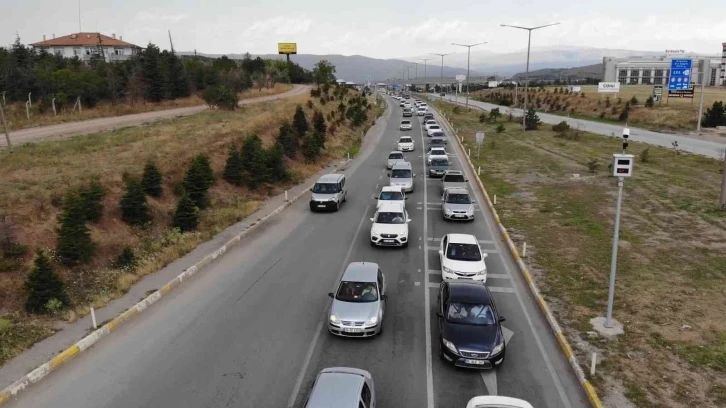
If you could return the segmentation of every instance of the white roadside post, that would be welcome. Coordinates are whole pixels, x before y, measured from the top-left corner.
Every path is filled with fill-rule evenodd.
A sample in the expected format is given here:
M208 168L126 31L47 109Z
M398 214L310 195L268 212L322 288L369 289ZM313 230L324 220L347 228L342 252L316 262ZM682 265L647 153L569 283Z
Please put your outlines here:
M94 330L97 329L97 322L95 314L95 311L93 307L91 307L90 310L91 311L92 323Z
M597 357L597 353L595 352L592 353L591 368L590 373L591 377L595 375L596 371Z

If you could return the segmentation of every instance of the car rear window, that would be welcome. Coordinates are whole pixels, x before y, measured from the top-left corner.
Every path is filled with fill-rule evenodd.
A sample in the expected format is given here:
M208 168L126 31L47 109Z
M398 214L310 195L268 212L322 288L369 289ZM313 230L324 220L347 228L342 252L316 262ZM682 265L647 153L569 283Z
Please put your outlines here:
M403 124L410 125L411 123L410 121L406 120L402 121L401 124Z
M412 143L412 139L409 137L402 137L399 139L399 143Z
M444 181L445 182L461 183L465 182L465 179L463 175L457 174L451 174L444 176L443 182Z
M429 126L429 130L440 129L440 126L436 124L434 124Z
M437 137L443 137L444 135L444 133L440 131L436 131L438 132L432 132L432 136Z
M450 243L447 248L446 256L448 259L464 261L481 261L482 259L481 253L478 245L473 244L455 243Z
M381 200L385 200L400 201L404 199L403 194L402 192L394 191L382 191L379 198Z
M438 158L436 159L432 159L431 164L433 166L448 166L448 160L443 158Z
M403 159L403 157L404 157L402 153L392 153L389 155L389 159Z

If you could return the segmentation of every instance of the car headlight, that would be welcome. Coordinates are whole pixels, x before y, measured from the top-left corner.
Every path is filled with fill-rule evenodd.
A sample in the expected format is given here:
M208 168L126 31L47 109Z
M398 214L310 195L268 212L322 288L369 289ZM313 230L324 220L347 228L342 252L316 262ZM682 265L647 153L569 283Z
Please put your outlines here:
M467 210L467 214L473 214L474 210L474 207L472 206Z
M366 324L370 325L374 325L378 323L378 318L379 317L375 316L366 321Z
M455 354L459 355L458 354L458 351L453 343L445 339L442 339L443 344L451 351Z
M485 275L486 273L486 269L484 269L476 272L478 273L476 274L481 275Z
M454 212L450 209L447 208L443 211L445 211L445 214L449 215L453 213Z
M443 266L443 268L442 266L443 272L448 273L453 273L453 270L447 267Z
M505 344L502 338L500 336L500 341L493 349L491 355L496 355L500 353L504 348Z
M333 202L336 201L336 198L334 197L332 197L327 200Z
M330 316L330 322L332 323L336 323L336 324L340 322L339 318L336 316L332 314Z

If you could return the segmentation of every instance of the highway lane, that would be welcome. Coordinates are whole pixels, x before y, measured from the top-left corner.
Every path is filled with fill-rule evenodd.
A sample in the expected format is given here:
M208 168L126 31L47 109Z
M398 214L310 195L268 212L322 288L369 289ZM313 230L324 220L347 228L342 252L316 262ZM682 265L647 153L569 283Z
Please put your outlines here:
M674 141L678 142L679 149L689 152L719 159L723 154L726 144L693 138L683 134L673 134L657 132L630 126L630 140L671 148ZM544 124L556 124L564 120L574 127L580 126L582 130L601 135L621 137L624 126L619 125L573 118L539 112L537 113ZM522 115L522 110L474 100L470 98L469 105L482 109L489 110L497 107L504 114ZM446 95L443 99L437 94L425 94L430 98L440 99L461 104L465 103L466 97Z
M370 197L387 183L384 161L397 140L400 107L389 110L389 120L383 135L369 135L374 138L346 172L350 197L339 213L311 214L304 198L247 238L209 268L89 350L20 395L9 407L255 407L302 406L316 373L323 367L344 365L367 369L374 375L380 407L463 407L472 396L495 393L525 398L539 407L586 407L586 401L545 322L508 257L493 252L506 250L482 211L473 224L444 223L435 207L439 197L438 185L424 177L423 147L419 121L413 120L417 151L406 154L417 174L416 187L406 204L412 219L408 249L374 249L368 245L370 221L375 203ZM439 360L435 313L436 289L428 287L440 281L437 253L430 249L445 232L474 232L492 252L487 260L491 281L500 312L508 318L504 325L512 332L504 365L494 373L454 369ZM371 261L379 263L387 278L390 296L382 336L372 339L339 339L328 334L324 326L330 293L348 262Z

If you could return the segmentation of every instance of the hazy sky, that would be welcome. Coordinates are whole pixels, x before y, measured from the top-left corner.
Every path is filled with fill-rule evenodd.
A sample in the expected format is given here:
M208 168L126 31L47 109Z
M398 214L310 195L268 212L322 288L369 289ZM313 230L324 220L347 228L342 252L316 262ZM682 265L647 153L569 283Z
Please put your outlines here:
M171 30L176 50L210 53L276 53L276 42L297 42L299 53L361 55L379 58L424 56L431 52L462 51L449 44L453 42L471 43L489 41L478 50L494 52L516 51L526 47L527 32L499 27L500 23L523 25L539 25L561 21L560 26L538 30L533 36L532 45L537 47L566 45L658 51L670 48L719 55L721 43L726 41L726 7L723 1L709 0L670 1L649 1L614 0L592 2L525 0L512 2L471 0L466 2L415 0L404 1L378 0L357 1L301 0L248 1L242 0L81 0L82 30L121 35L128 41L144 47L149 41L168 49L167 30ZM40 42L43 34L60 36L78 31L78 0L0 0L0 44L11 44L17 31L24 43Z

